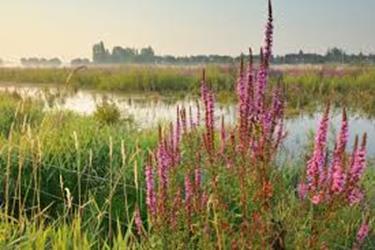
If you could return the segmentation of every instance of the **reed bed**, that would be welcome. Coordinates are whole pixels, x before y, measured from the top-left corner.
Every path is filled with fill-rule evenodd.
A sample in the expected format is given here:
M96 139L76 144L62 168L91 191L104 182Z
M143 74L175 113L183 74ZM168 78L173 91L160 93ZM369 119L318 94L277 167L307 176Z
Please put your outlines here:
M366 161L366 133L357 138L353 152L346 151L350 127L345 109L343 109L342 123L333 150L328 147L327 136L331 105L327 105L310 148L300 152L306 159L279 165L276 160L286 134L284 124L287 89L283 83L270 84L270 60L272 53L273 19L270 1L269 12L259 66L255 67L250 53L248 64L242 59L234 89L238 105L237 126L227 127L223 119L218 130L214 118L215 93L204 70L199 87L201 99L195 114L187 107L176 107L176 121L155 131L139 131L123 121L104 123L94 117L83 117L67 112L44 112L38 103L2 95L0 100L0 178L3 189L0 193L0 247L15 249L252 249L374 249L375 239L373 228L375 207L373 184L375 180L374 168Z

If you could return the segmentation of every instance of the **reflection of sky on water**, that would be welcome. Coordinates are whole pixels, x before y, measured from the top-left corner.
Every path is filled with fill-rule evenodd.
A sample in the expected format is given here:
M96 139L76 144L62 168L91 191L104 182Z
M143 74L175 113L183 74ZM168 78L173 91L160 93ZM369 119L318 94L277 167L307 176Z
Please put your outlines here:
M0 86L0 91L16 92L23 96L32 96L44 100L46 105L46 109L63 110L70 110L85 115L91 114L96 110L96 105L106 98L112 100L119 108L123 115L132 117L138 126L142 128L150 128L160 123L164 123L174 121L176 117L176 106L185 107L189 113L188 108L191 107L195 116L197 109L196 100L187 98L181 100L171 101L171 98L152 96L133 95L91 91L87 90L81 90L73 94L68 95L63 98L54 99L52 107L48 107L47 101L57 90L52 88L43 91L41 86L19 85L9 85L7 86ZM286 127L288 134L283 146L283 151L288 158L293 159L301 156L297 154L300 148L306 146L309 136L316 128L322 114L317 112L313 115L302 115L286 120ZM368 119L360 116L354 113L349 113L350 139L350 147L352 146L356 134L368 133L368 154L375 158L375 120ZM227 124L234 124L236 120L236 105L225 105L217 104L215 112L215 118L219 126L219 121L223 115ZM341 114L338 110L331 114L330 133L330 138L333 142L333 132L338 131L341 123Z

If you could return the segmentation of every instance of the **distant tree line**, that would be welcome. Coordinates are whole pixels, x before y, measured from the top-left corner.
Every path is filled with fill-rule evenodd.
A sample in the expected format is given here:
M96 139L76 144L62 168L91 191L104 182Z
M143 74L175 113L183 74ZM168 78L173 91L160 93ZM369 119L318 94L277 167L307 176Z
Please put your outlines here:
M119 46L115 46L111 51L105 48L104 42L99 42L93 46L92 53L93 53L92 60L93 64L125 64L129 63L146 64L195 64L218 63L226 64L235 62L235 58L230 56L212 55L204 55L190 56L178 57L170 55L162 56L156 55L154 50L151 46L139 49L131 48L128 47L124 48ZM77 59L74 60L77 62Z
M93 56L92 62L95 64L125 64L129 63L150 64L181 64L185 65L196 64L206 64L210 63L217 64L230 64L238 61L240 57L234 57L222 55L207 55L185 56L182 57L169 55L161 56L156 55L154 49L150 46L139 50L132 48L124 48L116 45L111 51L106 48L103 42L99 42L93 46L92 52ZM347 54L344 50L337 48L331 48L324 55L313 53L304 53L302 50L297 53L292 53L280 56L274 56L272 60L274 64L320 64L329 63L352 64L375 64L375 54L365 55L363 53L355 54ZM75 59L71 63L75 65L89 63L89 59Z
M327 51L325 55L323 55L312 53L305 53L301 50L299 53L293 54L287 54L283 56L274 56L273 60L275 64L321 64L328 63L351 64L375 64L375 54L366 55L362 53L356 54L347 54L344 50L337 48L332 48Z
M57 67L61 66L62 63L60 59L58 58L47 59L45 58L39 58L34 57L30 58L21 58L20 63L21 61L22 66L29 67Z
M176 56L168 55L162 56L156 55L154 50L151 46L139 49L125 47L115 46L111 51L106 48L103 42L99 42L92 47L92 60L85 58L77 58L70 61L72 66L77 66L93 64L95 65L108 64L153 64L176 65L218 64L230 64L240 61L240 56L235 57L223 55L206 55L184 56ZM291 53L283 55L277 55L272 57L273 64L323 64L327 63L348 64L375 64L375 54L347 54L344 50L337 48L330 48L324 55L315 53L306 53L301 50L297 53ZM21 64L26 67L59 67L62 63L59 58L54 58L50 59L31 57L31 58L21 58ZM259 55L255 55L255 60L259 59ZM0 58L0 65L3 63Z

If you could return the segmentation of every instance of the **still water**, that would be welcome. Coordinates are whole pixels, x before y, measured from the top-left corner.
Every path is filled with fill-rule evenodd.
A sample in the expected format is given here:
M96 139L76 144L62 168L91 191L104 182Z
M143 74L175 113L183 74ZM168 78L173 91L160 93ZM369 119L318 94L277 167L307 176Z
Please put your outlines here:
M89 115L95 112L97 104L100 104L104 100L110 100L118 106L121 112L122 116L132 118L139 129L145 129L154 127L161 123L166 123L175 120L177 106L188 108L190 107L195 115L197 108L197 100L189 97L182 99L152 95L129 94L108 92L102 92L86 90L80 90L72 92L62 91L54 87L48 87L40 85L23 85L1 84L0 91L15 92L22 96L29 96L43 101L46 110L69 110L84 115ZM302 147L306 146L310 137L316 128L322 114L319 110L312 114L303 114L286 120L286 126L287 136L282 147L286 157L292 159L300 156L298 153ZM352 111L348 114L349 119L350 133L350 146L352 145L356 134L360 135L366 131L368 135L368 154L371 158L375 158L375 120ZM236 121L236 104L217 104L215 108L215 116L218 125L222 115L228 125L233 125ZM339 130L341 115L340 110L335 110L331 113L330 132L330 136L332 142L335 132Z

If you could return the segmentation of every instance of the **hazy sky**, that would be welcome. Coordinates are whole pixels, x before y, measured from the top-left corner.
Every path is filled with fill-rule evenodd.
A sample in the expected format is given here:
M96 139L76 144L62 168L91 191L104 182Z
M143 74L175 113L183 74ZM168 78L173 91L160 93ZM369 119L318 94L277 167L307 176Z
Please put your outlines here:
M225 54L236 55L246 50L249 45L258 48L262 39L263 30L266 19L266 0L0 0L0 58L15 60L20 57L39 56L48 57L57 56L65 60L77 57L91 57L91 47L96 41L103 40L108 47L115 45L127 46L139 48L143 46L152 45L158 54L186 55L195 54ZM375 52L375 0L274 0L275 28L275 54L281 54L296 51L301 48L306 51L317 52L325 52L328 47L339 46L351 52Z

